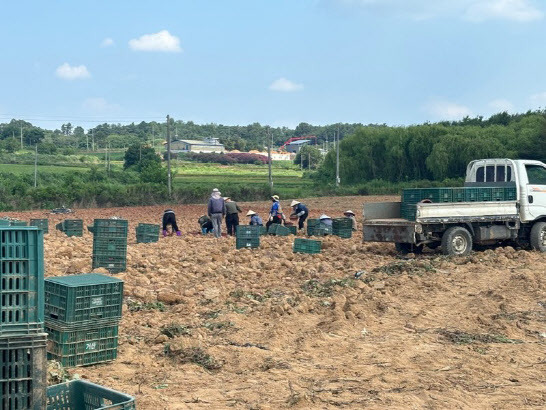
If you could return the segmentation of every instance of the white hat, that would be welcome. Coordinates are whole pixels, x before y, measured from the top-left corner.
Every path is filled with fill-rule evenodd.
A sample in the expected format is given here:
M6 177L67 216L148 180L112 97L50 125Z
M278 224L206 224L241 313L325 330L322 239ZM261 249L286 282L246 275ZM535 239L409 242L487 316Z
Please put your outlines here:
M348 210L343 213L345 214L350 214L354 216L355 214L352 210Z
M270 197L275 201L279 201L279 197L278 195L274 195Z
M212 191L213 193L217 192L221 192L216 188L215 187Z
M295 200L293 200L290 206L292 207L297 205L301 203L300 202Z
M331 219L331 217L330 217L325 214L324 214L322 215L321 215L319 219L321 220L324 219Z
M257 215L255 214L257 213L251 210L249 210L246 215L247 216Z

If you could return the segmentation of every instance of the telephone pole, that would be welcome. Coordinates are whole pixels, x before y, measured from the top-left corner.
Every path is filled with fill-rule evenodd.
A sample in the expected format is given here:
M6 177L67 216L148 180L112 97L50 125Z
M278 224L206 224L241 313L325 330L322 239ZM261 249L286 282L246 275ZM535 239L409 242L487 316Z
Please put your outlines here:
M270 189L272 190L273 189L272 168L271 151L272 143L272 136L270 136L270 130L268 125L266 131L267 131L268 151L268 172Z
M94 129L91 130L92 136L92 150L94 153L95 149L94 133Z
M168 194L170 198L172 194L172 190L171 163L171 148L170 127L170 118L168 114L167 117L167 160L168 182Z
M337 188L340 184L339 167L340 160L339 155L340 148L339 139L339 127L338 125L337 135L336 154L336 184Z
M20 129L20 136L21 150L23 150L23 127L21 124Z
M35 150L35 156L34 173L34 186L36 189L37 185L37 170L38 154L37 145L36 143Z

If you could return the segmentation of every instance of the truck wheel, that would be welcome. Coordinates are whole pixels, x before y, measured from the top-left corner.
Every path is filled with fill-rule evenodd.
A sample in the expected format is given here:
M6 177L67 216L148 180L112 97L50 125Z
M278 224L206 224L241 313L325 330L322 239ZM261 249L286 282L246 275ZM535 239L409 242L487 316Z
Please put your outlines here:
M454 226L446 230L442 237L442 242L441 244L443 255L463 256L467 255L471 252L473 245L472 237L470 233L466 228L458 226Z
M537 250L541 252L546 252L546 222L538 222L533 225L531 230L530 237L530 242L532 250Z
M423 245L417 246L413 244L407 243L395 243L395 247L397 252L403 255L406 255L410 253L419 254L423 253Z

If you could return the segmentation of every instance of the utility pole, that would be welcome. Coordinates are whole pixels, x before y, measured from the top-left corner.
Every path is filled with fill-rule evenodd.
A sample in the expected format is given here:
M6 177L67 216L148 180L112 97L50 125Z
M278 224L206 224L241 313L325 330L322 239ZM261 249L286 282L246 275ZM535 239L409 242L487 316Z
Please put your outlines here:
M106 143L105 148L105 168L107 172L108 169L108 146Z
M110 175L110 155L111 155L110 153L111 149L110 142L108 142L108 152L107 167L108 175Z
M168 182L168 192L169 198L171 197L172 193L172 189L171 162L171 145L170 130L169 126L170 118L168 114L167 116L167 160Z
M23 150L23 127L21 124L20 129L20 136L21 150Z
M273 189L272 168L271 152L272 142L272 135L270 138L270 130L268 125L266 131L267 131L268 151L268 172L270 189L272 190Z
M340 149L339 142L339 127L338 125L337 135L336 154L336 184L337 188L340 184L339 167L340 158L339 160L339 153Z
M154 124L152 124L152 146L154 149L155 151L155 131Z
M37 145L36 143L35 150L35 156L34 173L34 186L36 189L37 185L37 170L38 154Z
M86 150L89 151L89 132L87 132L86 135Z
M312 169L311 168L311 155L309 151L308 156L308 170Z
M94 134L94 129L91 130L92 136L92 151L95 151L95 147Z

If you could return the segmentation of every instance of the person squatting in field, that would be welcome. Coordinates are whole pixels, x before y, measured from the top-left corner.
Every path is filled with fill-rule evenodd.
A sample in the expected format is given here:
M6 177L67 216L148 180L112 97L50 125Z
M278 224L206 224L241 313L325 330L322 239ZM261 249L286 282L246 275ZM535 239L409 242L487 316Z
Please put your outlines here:
M213 225L214 235L217 239L221 237L221 230L222 220L226 213L226 208L224 198L222 198L220 191L215 187L212 192L211 197L208 202L208 206L207 213L211 220Z
M249 210L246 215L246 216L250 216L249 226L250 225L252 225L263 226L263 222L261 217L252 210Z
M232 236L236 233L236 229L239 224L239 216L238 214L242 211L238 204L229 197L225 197L226 219L226 223L227 231L228 235Z
M304 223L307 218L309 213L308 209L305 205L300 202L296 200L293 200L290 206L292 207L293 211L291 215L292 216L294 216L298 218L298 227L300 230L304 228Z
M275 223L279 224L283 224L282 223L284 219L283 215L282 208L279 201L279 196L275 195L271 196L272 203L273 201L270 211L268 219L268 222L266 223L266 227L269 228L269 226Z
M204 235L213 232L213 225L211 219L206 215L202 215L198 220L199 226L200 224L201 233Z
M168 233L167 228L170 224L171 228L171 236L175 231L177 236L181 236L181 233L177 225L176 218L174 211L170 209L166 209L168 210L165 210L163 215L162 222L163 236L166 237Z

